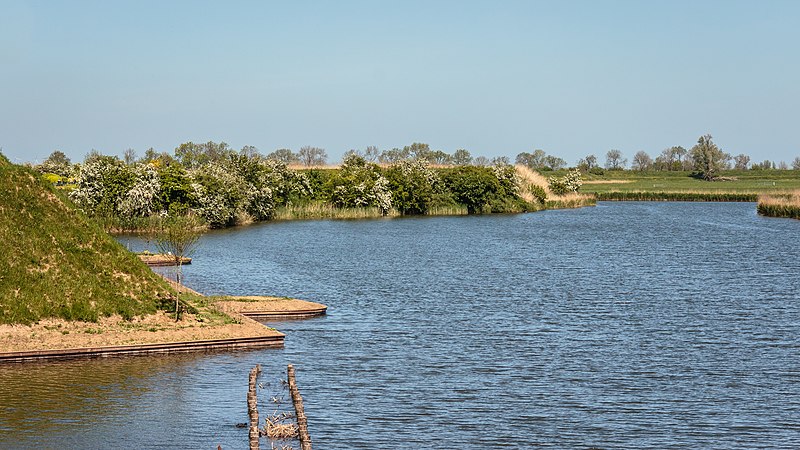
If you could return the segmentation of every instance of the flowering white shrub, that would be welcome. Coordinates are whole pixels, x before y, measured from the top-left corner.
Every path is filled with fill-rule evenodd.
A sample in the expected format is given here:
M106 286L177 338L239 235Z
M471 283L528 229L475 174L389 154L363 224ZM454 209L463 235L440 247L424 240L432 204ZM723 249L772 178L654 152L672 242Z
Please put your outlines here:
M259 162L260 171L263 175L261 182L271 188L274 202L278 204L288 204L292 198L296 198L309 197L313 194L309 179L305 174L290 169L282 162L270 159Z
M582 178L580 170L576 169L571 169L564 177L549 177L549 187L552 192L557 195L578 191L582 185Z
M352 154L346 157L334 182L334 186L331 200L333 204L339 207L362 207L371 206L378 207L385 215L392 209L392 195L388 181L380 172L380 168L375 164L366 162L363 157Z
M492 169L495 176L505 190L507 195L519 195L520 187L520 180L517 174L515 167L509 164L500 163L495 165Z
M121 216L126 218L143 217L149 216L157 210L158 196L161 189L160 179L157 171L150 163L143 163L135 166L133 171L135 179L133 186L117 200L117 213Z
M74 203L86 213L91 215L104 214L110 215L116 213L116 207L120 197L126 193L133 183L134 176L129 168L117 158L100 156L91 159L81 166L75 179L76 188L68 194Z

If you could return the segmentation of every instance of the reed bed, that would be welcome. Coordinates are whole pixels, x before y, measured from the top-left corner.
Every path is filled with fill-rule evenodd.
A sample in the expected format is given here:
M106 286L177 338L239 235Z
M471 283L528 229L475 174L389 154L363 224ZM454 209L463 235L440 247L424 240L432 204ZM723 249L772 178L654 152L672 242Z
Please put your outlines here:
M378 208L374 207L352 208L338 208L329 203L315 202L304 205L291 205L277 208L277 209L272 219L279 220L332 219L355 219L376 218L383 217L382 211ZM397 216L400 214L394 211L390 211L388 216Z
M783 195L765 195L759 196L758 201L757 210L759 214L770 217L778 217L800 219L800 189L789 194Z
M468 211L467 207L463 205L448 205L444 206L434 206L428 211L427 215L434 216L450 216L467 215Z
M689 201L712 202L755 202L758 198L757 194L751 193L717 192L693 192L689 191L681 192L671 192L655 191L651 192L639 191L612 191L608 192L598 192L594 194L598 201Z
M584 207L588 206L592 206L596 204L596 200L594 196L590 194L584 194L575 192L577 193L570 193L562 195L549 195L546 204L546 209L567 209Z

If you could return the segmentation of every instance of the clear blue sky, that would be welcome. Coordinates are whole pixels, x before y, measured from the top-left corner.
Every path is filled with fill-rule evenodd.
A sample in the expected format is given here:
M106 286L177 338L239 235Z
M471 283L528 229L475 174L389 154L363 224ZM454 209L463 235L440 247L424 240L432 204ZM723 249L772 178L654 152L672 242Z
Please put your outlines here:
M710 133L727 153L749 153L753 160L791 160L800 154L800 1L319 1L232 2L212 1L0 1L0 148L13 161L37 161L58 148L77 161L92 149L120 156L125 149L171 151L183 141L223 140L235 148L254 144L262 153L310 145L326 148L333 162L349 149L376 145L383 149L422 141L447 152L466 147L474 155L514 157L519 152L541 148L572 163L592 152L603 162L605 151L616 147L628 158L641 149L654 156L670 145L692 146L701 134Z

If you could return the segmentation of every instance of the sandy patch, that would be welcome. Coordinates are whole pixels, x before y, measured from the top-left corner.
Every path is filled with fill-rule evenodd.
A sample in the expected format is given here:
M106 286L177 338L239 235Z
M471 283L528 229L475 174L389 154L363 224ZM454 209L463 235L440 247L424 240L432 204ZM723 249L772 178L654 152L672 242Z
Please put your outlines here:
M63 320L44 320L34 325L0 325L0 352L67 349L142 344L169 343L202 340L273 336L281 336L281 333L260 323L237 314L231 314L238 323L221 324L204 322L190 314L185 314L181 321L175 322L173 318L163 313L127 321L118 316L100 319L97 323L85 322L70 322Z
M215 306L224 312L229 313L264 312L302 313L309 311L315 311L326 308L325 305L313 302L288 298L257 296L246 296L242 297L228 297L219 301L215 302Z

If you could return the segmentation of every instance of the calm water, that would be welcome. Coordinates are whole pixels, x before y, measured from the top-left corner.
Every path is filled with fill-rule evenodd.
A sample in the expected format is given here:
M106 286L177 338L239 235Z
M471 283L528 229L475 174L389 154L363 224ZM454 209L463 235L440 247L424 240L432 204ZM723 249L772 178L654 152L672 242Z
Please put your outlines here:
M315 448L626 448L798 448L800 437L800 221L758 218L753 204L675 203L601 203L598 207L520 215L389 220L272 223L206 234L191 266L186 267L187 284L204 293L286 295L329 304L328 317L272 325L288 334L285 349L81 361L0 367L0 448L28 447L47 448L246 448L248 432L233 425L246 421L246 372L257 362L265 367L265 383L283 377L288 361L296 365Z

